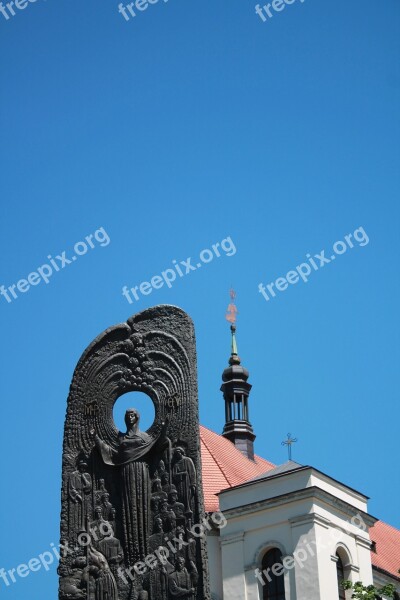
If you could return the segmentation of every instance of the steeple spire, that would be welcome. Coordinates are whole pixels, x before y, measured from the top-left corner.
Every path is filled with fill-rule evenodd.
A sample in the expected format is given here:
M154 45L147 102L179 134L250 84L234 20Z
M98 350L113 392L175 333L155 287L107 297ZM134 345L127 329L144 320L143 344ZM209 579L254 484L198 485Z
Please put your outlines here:
M231 355L229 360L229 364L231 365L236 364L240 365L240 359L238 355L237 343L236 338L236 325L232 324L230 328L231 330L231 335L232 339L231 344Z
M237 308L235 304L236 292L231 287L230 294L231 301L227 309L226 320L231 323L231 356L229 360L230 365L236 364L240 364L240 359L238 355L236 336L236 316L238 312Z
M225 402L225 424L222 435L228 439L249 459L254 460L254 445L255 435L252 427L249 421L249 411L248 400L250 391L252 386L247 382L250 373L241 365L241 360L238 354L236 335L236 316L238 312L235 302L236 294L232 288L230 291L231 302L228 307L226 318L231 324L231 354L229 360L229 367L224 370L222 378L223 382L221 388Z

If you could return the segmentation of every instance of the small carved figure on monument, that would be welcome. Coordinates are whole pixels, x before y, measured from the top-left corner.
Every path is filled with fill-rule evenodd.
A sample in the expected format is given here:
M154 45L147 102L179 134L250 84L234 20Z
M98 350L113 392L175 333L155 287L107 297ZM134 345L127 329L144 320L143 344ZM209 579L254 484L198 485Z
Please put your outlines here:
M116 582L106 559L102 553L97 550L90 544L87 548L87 565L83 573L83 578L88 585L90 578L93 578L95 583L95 600L118 600L118 591Z
M168 552L164 545L165 543L165 539L162 520L160 517L155 517L154 532L150 537L150 552L154 553L155 551L159 550L162 562L156 564L154 568L150 571L149 578L150 594L150 598L158 600L168 600L168 574L174 571L174 568L168 560L166 552Z
M93 539L97 541L101 541L105 537L110 536L113 532L112 526L108 520L104 519L103 514L103 510L101 506L95 506L95 520L90 523L90 527L89 529L92 533Z
M186 540L186 533L185 529L183 525L178 525L176 528L176 532L172 542L175 548L175 553L176 557L181 556L185 559L191 560L192 558L190 551L192 546L188 546Z
M95 492L95 496L96 504L97 505L101 504L101 501L103 494L107 492L107 490L105 486L105 480L103 479L99 479L98 484L98 486Z
M159 508L160 502L168 499L167 493L163 491L161 484L161 479L157 478L153 480L153 484L152 488L153 490L151 498L151 507L153 512L157 514L159 513Z
M191 573L185 568L185 559L180 556L176 560L175 567L175 571L169 575L168 579L170 598L184 598L187 600L192 600L195 593L195 589Z
M157 516L154 521L153 534L149 538L149 552L153 552L161 546L163 546L164 540L164 535L163 522L160 516Z
M174 532L176 527L176 516L174 512L170 508L166 499L160 502L160 510L159 515L163 523L163 527L165 532Z
M110 495L106 490L102 495L101 499L102 503L103 510L103 514L106 520L108 520L112 518L112 514L113 506L109 500Z
M177 525L176 529L175 534L171 541L175 548L175 557L182 556L186 562L196 561L196 549L195 540L192 538L190 538L191 541L187 542L187 535L185 527L182 525Z
M159 478L161 478L161 476L165 471L166 473L166 469L164 460L161 459L159 462L156 473Z
M189 513L193 513L193 506L196 487L196 470L193 462L190 457L185 456L185 450L179 446L174 449L174 453L172 467L173 480L177 490L179 499L184 503L186 511Z
M185 508L184 504L178 501L178 494L175 486L171 486L170 493L169 491L168 498L169 502L168 504L170 509L175 513L176 519L178 523L185 523Z
M161 479L162 487L163 491L167 493L168 494L171 488L170 477L168 472L166 471L164 471L161 475Z
M92 489L92 480L90 475L87 471L87 464L85 460L81 459L78 463L78 469L72 472L70 476L68 488L68 495L70 500L69 505L69 532L74 532L76 536L81 531L85 529L85 524L86 520L89 496Z
M113 508L111 510L111 517L110 521L113 531L116 531L116 510L117 509Z
M112 535L110 535L103 538L98 544L98 548L100 552L104 555L108 562L111 566L115 565L119 565L122 561L124 557L123 549L119 540Z
M168 573L175 571L172 565L168 560L165 551L165 539L162 520L159 516L155 518L154 525L154 532L150 537L150 544L149 548L152 553L159 549L161 554L163 557L162 564L157 563L155 567L151 570L149 575L150 597L159 600L168 600Z

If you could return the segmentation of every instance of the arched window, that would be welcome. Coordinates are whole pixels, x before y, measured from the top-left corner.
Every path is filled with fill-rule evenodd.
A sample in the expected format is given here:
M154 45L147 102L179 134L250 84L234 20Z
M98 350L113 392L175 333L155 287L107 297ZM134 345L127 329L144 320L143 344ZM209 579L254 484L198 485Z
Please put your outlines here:
M263 600L285 600L284 581L284 576L283 572L280 576L273 575L272 568L275 565L279 566L282 562L282 553L278 548L274 548L268 551L267 551L263 558L262 563L263 578L266 583L263 587ZM274 570L278 569L276 566Z
M341 558L337 552L336 555L337 561L336 565L337 575L339 600L346 600L345 590L344 589L342 585L342 583L345 579L345 572L342 559Z

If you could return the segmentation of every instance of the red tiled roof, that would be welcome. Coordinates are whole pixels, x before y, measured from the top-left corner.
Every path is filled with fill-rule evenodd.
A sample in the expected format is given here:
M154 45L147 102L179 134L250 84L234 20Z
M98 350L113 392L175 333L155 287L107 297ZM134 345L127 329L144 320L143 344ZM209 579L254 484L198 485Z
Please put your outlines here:
M400 579L400 531L389 525L379 520L370 530L370 537L376 544L376 552L371 552L372 562L373 566L383 570Z
M203 487L206 512L213 512L219 510L219 500L216 494L223 489L243 483L274 468L273 464L260 457L256 456L254 462L248 459L227 439L203 426L200 427ZM400 578L398 571L400 567L400 531L379 520L370 531L371 539L376 542L376 553L372 551L372 565L396 577Z
M206 511L210 512L217 511L219 507L219 501L216 494L226 488L243 483L248 480L264 473L276 466L256 455L254 462L248 459L227 439L200 425L203 488Z

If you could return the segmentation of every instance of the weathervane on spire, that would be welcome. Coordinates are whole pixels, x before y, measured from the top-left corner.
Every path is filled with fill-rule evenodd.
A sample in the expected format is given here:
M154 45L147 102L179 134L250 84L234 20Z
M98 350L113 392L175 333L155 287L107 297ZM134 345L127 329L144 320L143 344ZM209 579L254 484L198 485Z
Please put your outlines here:
M298 441L297 438L292 438L292 437L291 433L288 433L287 436L287 440L283 441L280 445L284 446L286 445L288 449L288 455L289 461L292 460L292 445Z
M235 325L238 311L236 306L234 302L235 302L236 294L235 290L232 287L229 292L230 294L231 301L227 309L226 320L232 324L230 325Z
M231 356L229 360L229 364L233 365L234 364L240 365L240 357L239 359L235 332L236 334L236 321L238 310L235 303L236 293L232 287L229 292L231 301L228 306L226 316L226 320L232 324L230 326L232 338L231 343Z

